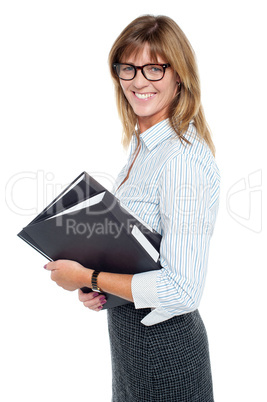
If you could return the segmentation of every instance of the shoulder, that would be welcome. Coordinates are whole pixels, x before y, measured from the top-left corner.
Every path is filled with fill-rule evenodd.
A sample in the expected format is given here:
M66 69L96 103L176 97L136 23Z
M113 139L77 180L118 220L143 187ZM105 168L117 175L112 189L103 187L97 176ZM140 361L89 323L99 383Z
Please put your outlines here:
M175 132L166 145L167 154L165 161L165 165L163 171L168 171L170 174L184 171L188 171L192 174L193 172L200 177L213 177L213 180L220 181L220 173L215 159L210 149L204 140L199 136L193 123L190 123L187 131L184 136L189 143L182 140L178 139Z

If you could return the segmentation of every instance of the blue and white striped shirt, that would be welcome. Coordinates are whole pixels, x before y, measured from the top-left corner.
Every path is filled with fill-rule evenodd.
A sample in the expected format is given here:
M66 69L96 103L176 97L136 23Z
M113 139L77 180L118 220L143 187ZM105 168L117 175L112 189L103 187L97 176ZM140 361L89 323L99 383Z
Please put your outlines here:
M140 135L140 151L133 165L127 180L119 187L126 176L134 158L137 145L137 137L133 135L128 161L118 176L114 188L114 194L121 202L155 230L162 235L160 251L160 260L162 268L158 271L147 272L134 275L132 281L132 291L134 302L136 308L151 308L151 312L141 321L146 325L152 325L168 319L174 316L190 312L198 308L204 287L207 269L209 246L218 210L220 177L214 157L205 142L198 137L195 127L191 122L185 136L191 144L181 143L177 136L166 119L147 130Z

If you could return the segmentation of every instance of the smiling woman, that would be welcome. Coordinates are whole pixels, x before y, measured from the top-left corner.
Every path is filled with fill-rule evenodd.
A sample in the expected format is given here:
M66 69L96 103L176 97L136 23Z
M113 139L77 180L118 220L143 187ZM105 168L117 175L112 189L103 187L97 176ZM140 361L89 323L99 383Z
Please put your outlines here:
M123 143L126 147L131 140L131 148L129 160L114 186L115 195L138 215L163 235L161 246L162 273L146 273L132 276L131 287L134 304L108 310L108 317L113 369L113 402L134 401L213 401L213 391L207 338L205 328L197 309L205 282L209 242L212 234L218 207L219 181L219 172L213 157L215 150L205 118L201 102L200 85L194 53L186 36L172 19L164 16L142 16L128 25L114 43L109 56L110 69L115 86L118 110L124 127Z
M213 402L213 392L208 343L205 327L198 311L204 288L207 269L209 247L218 209L220 176L213 154L214 148L204 115L201 103L199 80L193 50L184 34L174 21L167 17L142 16L129 24L114 43L109 56L110 70L114 81L118 108L124 130L124 145L131 143L128 161L120 173L114 185L113 192L117 199L143 221L162 235L160 247L160 270L131 275L95 271L93 267L84 267L72 261L58 261L47 264L46 269L51 270L51 278L67 290L88 287L95 291L86 294L79 291L80 301L91 310L100 311L105 303L105 292L123 298L131 303L108 309L108 323L111 350L113 381L113 402L154 402L158 401L183 402L199 401Z

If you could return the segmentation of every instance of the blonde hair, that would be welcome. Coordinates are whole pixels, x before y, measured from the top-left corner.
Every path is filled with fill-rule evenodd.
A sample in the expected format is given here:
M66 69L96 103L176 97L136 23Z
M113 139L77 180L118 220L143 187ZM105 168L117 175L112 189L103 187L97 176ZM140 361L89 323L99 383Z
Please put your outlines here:
M135 132L137 124L137 117L125 96L122 90L119 79L116 74L113 67L113 63L122 61L122 57L124 58L142 51L145 44L149 44L152 60L156 62L158 56L166 60L177 73L180 78L180 85L179 90L176 95L169 108L168 118L172 127L181 141L189 142L183 137L188 128L190 121L193 120L199 136L206 141L213 154L215 154L215 149L205 117L201 101L200 81L194 52L190 43L185 35L178 25L171 18L164 16L160 16L144 15L134 20L123 30L114 43L109 54L109 64L110 70L114 83L118 110L123 126L123 134L122 143L126 148L129 144L133 133Z

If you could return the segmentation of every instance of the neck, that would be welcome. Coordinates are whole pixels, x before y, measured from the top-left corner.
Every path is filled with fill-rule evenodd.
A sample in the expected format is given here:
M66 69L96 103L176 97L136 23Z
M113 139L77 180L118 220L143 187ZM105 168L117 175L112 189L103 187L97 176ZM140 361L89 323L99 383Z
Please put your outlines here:
M154 116L138 117L138 122L139 132L140 134L144 132L156 124L166 119L167 118L166 114L163 114L159 116Z

